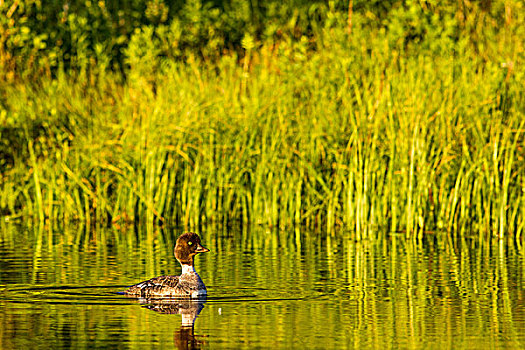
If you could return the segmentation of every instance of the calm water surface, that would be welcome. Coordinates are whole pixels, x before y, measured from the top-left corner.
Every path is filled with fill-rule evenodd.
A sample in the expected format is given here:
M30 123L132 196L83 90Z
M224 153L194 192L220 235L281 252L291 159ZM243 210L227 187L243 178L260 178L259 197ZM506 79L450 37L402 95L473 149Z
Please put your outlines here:
M151 230L147 232L73 229L65 230L31 229L3 225L0 232L0 349L51 348L296 348L341 349L345 348L472 349L525 349L525 261L522 247L514 243L465 239L455 242L445 235L427 235L422 242L407 241L401 236L385 236L375 241L355 242L344 234L334 237L295 231L267 231L258 228L249 232L207 228L201 231L203 243L212 252L196 257L196 268L207 286L209 295L205 303L146 304L116 293L129 285L162 274L180 274L180 268L172 255L173 244L181 230ZM187 326L195 318L194 327Z

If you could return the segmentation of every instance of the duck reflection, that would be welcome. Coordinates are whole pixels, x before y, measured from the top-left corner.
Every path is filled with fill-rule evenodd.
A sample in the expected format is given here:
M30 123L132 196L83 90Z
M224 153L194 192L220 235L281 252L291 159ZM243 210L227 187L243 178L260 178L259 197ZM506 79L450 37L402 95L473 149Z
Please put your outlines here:
M139 302L147 309L164 314L179 314L182 316L180 328L174 332L174 343L177 349L200 349L205 342L199 338L203 337L194 334L194 324L196 319L204 307L206 300L205 295L204 298L198 299L185 298L175 299L152 299L138 298Z
M178 314L182 315L182 326L193 326L196 319L204 307L206 301L206 297L198 299L187 298L167 299L154 299L138 298L139 302L147 309L164 314Z

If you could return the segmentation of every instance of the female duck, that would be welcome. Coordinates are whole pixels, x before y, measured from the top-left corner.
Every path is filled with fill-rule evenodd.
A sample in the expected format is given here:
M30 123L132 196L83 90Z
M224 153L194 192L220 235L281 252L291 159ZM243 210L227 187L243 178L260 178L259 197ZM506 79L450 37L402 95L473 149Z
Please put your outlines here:
M200 296L205 296L207 292L204 284L194 268L194 256L200 253L209 252L209 249L203 247L199 236L194 233L183 233L177 240L174 252L175 257L180 263L182 267L182 274L179 276L160 276L134 285L128 288L124 293L130 296L145 298L172 298L189 297L196 298Z

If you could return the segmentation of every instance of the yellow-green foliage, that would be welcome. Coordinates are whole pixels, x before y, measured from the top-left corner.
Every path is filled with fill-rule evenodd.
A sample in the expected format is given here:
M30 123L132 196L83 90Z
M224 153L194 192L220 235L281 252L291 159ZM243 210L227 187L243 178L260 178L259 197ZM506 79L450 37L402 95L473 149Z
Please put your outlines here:
M57 221L118 222L126 221L171 222L194 225L207 221L237 221L275 225L303 224L329 231L339 227L354 231L357 238L367 237L377 229L402 230L411 236L431 229L521 236L525 222L524 74L522 33L513 27L493 34L498 41L480 55L468 36L451 43L449 36L436 37L420 45L398 41L394 31L366 27L366 15L354 18L350 34L341 16L326 24L317 36L253 42L253 36L244 35L242 58L231 52L211 61L190 53L183 62L164 57L154 27L137 29L125 51L126 77L94 68L29 82L14 82L2 87L2 144L0 210L11 218L28 215ZM411 30L418 32L417 22Z

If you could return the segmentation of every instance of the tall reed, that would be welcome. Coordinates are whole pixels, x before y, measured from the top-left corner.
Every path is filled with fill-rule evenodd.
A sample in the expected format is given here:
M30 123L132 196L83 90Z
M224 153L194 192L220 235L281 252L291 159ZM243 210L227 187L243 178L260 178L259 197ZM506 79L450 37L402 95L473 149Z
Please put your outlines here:
M275 226L300 224L330 232L340 228L354 232L357 239L372 237L378 229L404 232L411 238L433 230L448 230L457 234L522 235L525 220L524 103L522 91L523 66L514 65L513 72L496 61L476 61L469 55L403 54L378 35L365 43L358 38L348 41L345 35L326 36L315 49L302 54L297 44L264 45L252 53L250 63L238 64L237 57L226 55L214 65L191 57L185 64L156 57L146 72L141 65L132 66L125 83L114 75L79 77L64 75L40 81L35 85L10 85L2 88L8 115L18 122L37 124L38 133L27 142L31 161L25 162L22 150L5 173L0 191L0 210L12 217L27 215L40 219L121 224L142 221L153 223L169 222L191 226L209 221L254 223Z

